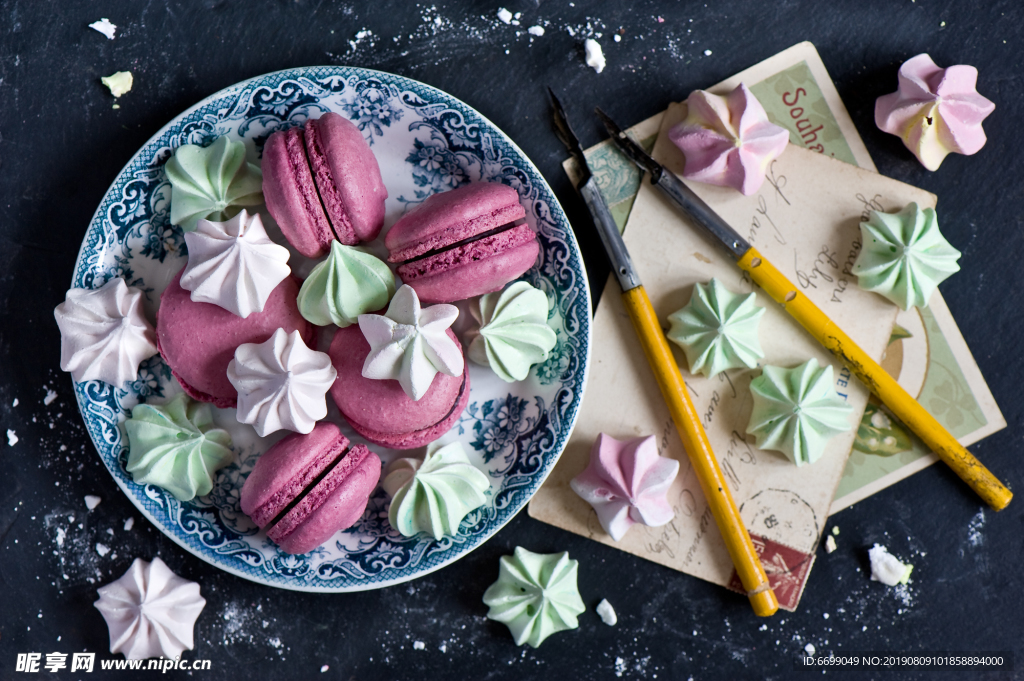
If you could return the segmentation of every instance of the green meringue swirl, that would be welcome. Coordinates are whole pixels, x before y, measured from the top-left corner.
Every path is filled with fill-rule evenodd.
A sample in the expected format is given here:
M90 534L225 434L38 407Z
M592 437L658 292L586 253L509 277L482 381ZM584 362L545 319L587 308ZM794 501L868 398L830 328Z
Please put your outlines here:
M407 458L399 459L389 465L387 474L382 483L384 489L392 498L389 513L389 523L404 536L412 536L424 531L439 541L443 536L457 534L461 522L466 515L486 502L484 492L490 488L488 477L471 464L461 444L455 442L444 446L430 445L423 460Z
M569 558L567 552L555 554L536 554L517 546L513 556L502 556L500 560L499 579L485 591L483 602L489 606L487 617L507 625L517 645L527 643L536 649L550 634L578 627L577 616L586 610L577 587L578 562Z
M684 307L668 317L671 327L666 336L683 348L692 373L702 373L709 378L725 370L736 368L754 368L764 355L758 337L759 323L766 309L757 306L755 293L744 295L732 293L716 279L712 278L707 285L696 283L690 302Z
M916 203L911 203L898 213L871 212L869 219L861 224L862 249L852 268L861 288L884 296L906 311L910 307L925 307L938 284L960 269L957 261L961 255L940 233L934 209L921 207Z
M387 306L396 291L395 277L385 262L362 250L333 241L327 259L317 265L303 283L297 301L300 314L307 320L319 326L336 325L342 328L356 323L359 315L380 310Z
M165 170L171 185L171 222L187 232L194 231L200 218L222 223L237 214L241 207L261 205L264 201L262 191L262 174L259 167L245 161L245 145L222 136L206 148L189 144L177 148L165 165Z
M208 494L212 489L214 472L229 464L234 458L229 434L225 430L213 427L212 412L210 405L192 400L188 395L181 393L165 405L140 404L134 407L132 415L125 424L129 442L127 469L137 484L158 486L170 492L181 502Z
M835 393L833 378L833 368L830 364L820 369L816 359L812 358L793 369L765 366L762 375L752 380L750 387L753 398L753 408L746 432L755 436L758 448L782 452L798 466L818 460L822 455L828 441L836 434L850 430L849 416L854 409Z
M483 295L471 310L482 325L469 343L468 358L478 364L489 367L505 382L515 382L525 379L533 365L545 361L557 342L556 334L547 323L548 311L548 299L545 293L525 282L520 281L512 284L503 291Z

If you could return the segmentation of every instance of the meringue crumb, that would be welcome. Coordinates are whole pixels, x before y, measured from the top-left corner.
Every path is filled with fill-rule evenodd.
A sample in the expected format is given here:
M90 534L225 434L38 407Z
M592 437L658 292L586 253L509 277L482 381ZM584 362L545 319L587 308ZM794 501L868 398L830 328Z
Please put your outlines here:
M602 599L596 608L597 613L605 624L609 626L615 626L617 623L617 615L613 607L606 599Z
M535 36L544 36L545 30L542 26L536 25L528 28L528 33Z
M7 430L8 445L13 446L18 443L19 439L16 435L15 431L11 429Z
M591 67L599 74L603 71L606 65L606 61L601 46L594 40L589 38L584 42L585 54L585 61L586 65Z
M414 641L413 646L414 650L424 650L425 648L425 643L421 641Z
M614 42L617 42L615 43L621 42L621 37L619 34L615 34L613 37Z
M101 502L101 497L94 495L85 495L84 500L87 507L90 511L96 508Z
M58 395L56 391L50 390L48 389L46 395L43 400L44 406L48 406L54 402L57 399Z
M112 95L117 98L123 95L131 90L133 83L133 77L130 71L120 71L109 76L101 78L101 82L108 87Z
M809 642L804 648L805 651L808 656L812 656L815 654L816 650L815 646Z
M133 517L129 517L124 523L123 527L124 531L130 531L133 527L135 522Z
M108 18L103 18L100 20L87 25L91 28L105 35L109 40L113 40L115 36L116 27L117 26L110 22Z
M834 526L832 529L832 534L836 536L840 535L840 531L839 526Z
M512 13L508 10L503 7L498 10L497 14L497 18L501 21L507 25L511 23L513 17Z
M707 56L711 56L712 54L712 50L708 49L707 48L704 52L704 55Z
M12 403L12 407L17 407L19 404L19 399L15 397Z
M829 554L837 549L837 545L834 537L831 535L826 538L825 547L827 553Z
M876 543L869 551L869 557L871 565L871 580L879 581L888 586L895 586L908 583L910 575L913 569L913 565L904 563L888 552L887 548Z
M321 674L322 673L326 673L329 669L329 665L324 664L320 669Z
M102 557L107 555L110 551L109 547L101 543L97 543L95 546L96 553Z

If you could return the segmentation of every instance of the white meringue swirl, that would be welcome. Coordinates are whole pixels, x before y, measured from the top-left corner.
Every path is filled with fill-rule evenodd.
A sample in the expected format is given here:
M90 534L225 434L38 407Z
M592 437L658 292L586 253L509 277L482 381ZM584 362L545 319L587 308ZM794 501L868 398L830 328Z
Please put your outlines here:
M228 379L238 392L237 419L240 423L252 424L261 437L282 429L308 434L312 431L316 423L327 416L326 394L335 381L337 374L328 354L308 349L298 331L288 333L279 327L270 339L261 344L247 343L239 346L227 370Z
M275 243L269 238L258 214L249 215L243 208L236 216L224 223L200 219L195 230L184 234L189 254L188 263L181 277L181 287L191 292L191 299L196 302L212 303L243 318L262 311L271 292L292 272L287 264L290 254L286 248Z
M124 382L137 380L139 362L157 353L154 329L144 316L141 307L142 291L133 287L128 287L122 278L114 278L98 289L71 289L67 292L65 302L55 308L54 315L61 332L61 369L71 373L75 382L102 380L120 389Z
M410 398L417 401L425 395L438 371L450 376L461 376L464 369L464 360L460 347L446 332L459 315L457 306L440 304L422 308L415 290L404 284L395 294L385 315L363 314L358 317L359 326L371 349L364 363L362 375L367 378L379 380L396 379Z
M119 579L98 589L100 598L94 604L106 621L109 631L111 653L123 653L127 659L143 659L161 656L168 658L179 657L186 648L190 650L194 647L194 624L207 602L200 594L199 585L175 575L159 557L149 562L136 558L126 573Z

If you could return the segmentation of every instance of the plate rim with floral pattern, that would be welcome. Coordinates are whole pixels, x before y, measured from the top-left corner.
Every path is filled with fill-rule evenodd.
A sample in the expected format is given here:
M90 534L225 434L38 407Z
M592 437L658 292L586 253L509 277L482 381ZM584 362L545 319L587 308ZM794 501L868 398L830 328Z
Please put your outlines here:
M385 525L386 505L379 488L362 518L335 543L341 557L313 553L293 558L265 541L260 548L246 540L245 517L230 503L238 491L240 470L231 471L209 496L182 503L160 488L135 484L125 470L127 451L122 423L134 404L162 393L173 378L158 354L142 363L139 379L118 389L97 380L74 384L79 408L99 455L121 489L158 529L189 552L225 571L259 583L298 591L343 592L380 588L421 577L462 557L491 537L524 507L556 464L576 422L589 369L591 337L591 296L582 258L567 217L543 176L515 143L475 109L439 89L402 76L351 66L313 66L287 69L250 78L223 89L179 114L147 141L118 174L92 217L76 262L72 287L97 288L116 275L148 292L139 270L163 268L167 256L182 258L174 249L183 247L180 229L169 223L169 190L162 166L174 148L185 143L208 143L221 133L251 138L250 156L275 129L299 124L313 113L340 109L361 128L371 145L394 129L415 135L415 145L406 160L415 189L407 201L415 204L453 178L499 180L516 188L541 243L541 260L524 278L548 293L559 342L548 361L534 368L526 381L552 386L550 400L513 395L471 403L457 429L480 442L500 467L487 503L465 518L456 536L436 541L424 535L406 539ZM452 173L439 179L427 172L446 163ZM504 450L488 449L500 437ZM408 129L399 127L402 116L408 116ZM421 157L432 154L429 165Z

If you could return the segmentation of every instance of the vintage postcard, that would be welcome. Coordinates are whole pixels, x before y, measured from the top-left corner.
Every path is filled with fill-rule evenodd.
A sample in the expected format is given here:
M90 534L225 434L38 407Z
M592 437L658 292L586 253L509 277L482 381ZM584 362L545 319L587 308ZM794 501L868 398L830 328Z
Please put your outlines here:
M695 284L715 277L735 292L755 292L765 312L759 333L766 354L762 364L792 367L814 357L821 366L833 365L836 390L851 405L850 430L832 439L823 458L812 465L796 467L780 453L757 450L746 430L752 404L748 383L760 370L731 370L710 379L689 375L686 382L745 522L761 552L783 607L795 609L868 398L867 391L771 299L749 282L729 257L683 218L656 188L643 183L633 204L624 238L660 320L686 305ZM531 516L727 587L733 579L733 567L625 311L613 280L596 311L591 372L578 423L558 465L530 505ZM814 151L793 144L771 165L766 183L756 195L746 197L730 189L693 183L689 185L871 355L882 358L898 310L885 299L859 289L849 270L859 249L859 223L865 211L878 204L892 211L912 201L933 207L934 195ZM662 454L681 461L681 472L670 493L678 514L669 525L659 528L636 526L616 544L602 531L591 508L570 490L569 481L587 465L590 447L600 431L621 439L654 434ZM671 171L681 174L683 157L663 132L685 115L685 105L672 105L665 114L652 154ZM683 351L676 349L677 362L686 367Z
M883 366L964 445L970 445L1007 425L940 292L935 293L927 309L901 313ZM763 104L771 121L790 130L792 143L871 170L876 169L813 44L804 41L709 89L720 94L744 81ZM833 514L939 461L921 442L873 401L870 401L832 507ZM620 229L624 228L641 182L640 171L609 142L605 140L584 152ZM650 151L655 142L663 114L658 114L628 129L631 135ZM563 166L570 178L576 179L576 168L568 159Z

